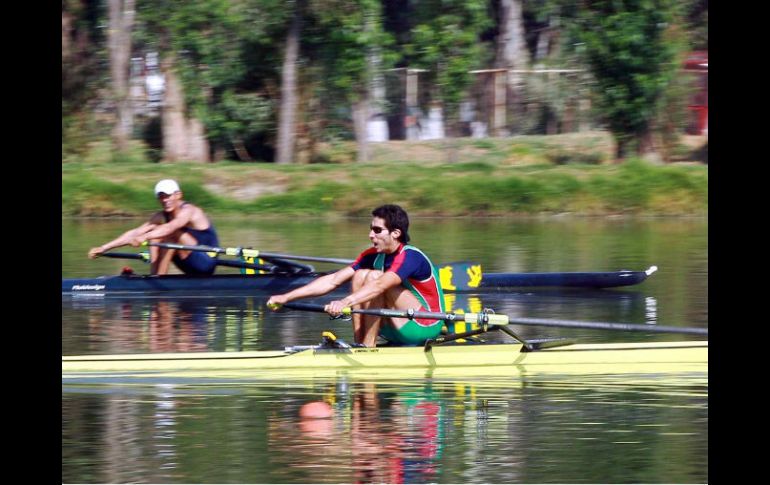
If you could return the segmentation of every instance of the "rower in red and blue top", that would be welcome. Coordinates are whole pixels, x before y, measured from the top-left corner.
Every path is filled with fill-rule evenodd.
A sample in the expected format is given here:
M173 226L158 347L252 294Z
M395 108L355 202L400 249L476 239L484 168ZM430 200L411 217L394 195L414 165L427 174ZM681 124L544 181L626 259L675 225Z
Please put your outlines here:
M386 308L435 312L444 312L444 300L437 269L431 261L420 249L408 244L410 238L408 234L409 221L407 213L400 206L388 204L373 209L369 235L372 246L361 253L352 264L334 273L320 277L305 286L283 294L271 296L267 303L269 307L276 307L296 299L327 294L352 278L350 294L342 299L332 301L325 306L325 312L337 317L345 307L360 308ZM421 345L439 335L443 324L443 320L400 318L353 314L353 330L355 342L373 348L378 335L392 343L404 345Z

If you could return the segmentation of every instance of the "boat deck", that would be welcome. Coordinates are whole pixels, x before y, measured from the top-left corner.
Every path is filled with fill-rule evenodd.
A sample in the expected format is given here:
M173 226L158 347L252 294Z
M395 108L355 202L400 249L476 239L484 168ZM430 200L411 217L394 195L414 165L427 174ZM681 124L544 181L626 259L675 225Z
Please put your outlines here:
M321 375L343 371L364 371L371 375L424 375L426 371L447 375L476 375L575 374L671 373L708 372L708 341L681 341L669 342L603 344L572 344L527 352L520 343L504 344L455 345L434 346L427 352L421 347L395 347L328 349L308 349L297 352L277 351L175 353L72 356L62 357L62 378L107 376L224 377L261 377L308 373Z

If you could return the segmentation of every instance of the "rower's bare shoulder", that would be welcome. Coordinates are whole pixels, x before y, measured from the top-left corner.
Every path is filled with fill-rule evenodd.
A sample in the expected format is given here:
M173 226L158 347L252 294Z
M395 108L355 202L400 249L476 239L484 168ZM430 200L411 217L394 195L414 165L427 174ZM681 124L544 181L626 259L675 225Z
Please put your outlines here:
M183 203L175 212L175 218L183 217L188 220L191 220L196 217L203 213L202 209L190 203Z
M183 208L190 224L196 229L203 229L207 228L210 224L209 219L203 210L203 209L193 204L187 203Z
M165 223L164 212L162 211L158 211L152 215L148 221L148 224L157 225L159 225Z

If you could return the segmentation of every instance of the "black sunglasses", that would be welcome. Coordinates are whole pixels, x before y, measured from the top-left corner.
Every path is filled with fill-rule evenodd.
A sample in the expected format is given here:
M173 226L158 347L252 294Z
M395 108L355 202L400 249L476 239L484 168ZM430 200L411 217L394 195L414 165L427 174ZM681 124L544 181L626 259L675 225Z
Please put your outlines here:
M387 231L387 229L382 227L376 226L370 226L370 230L374 232L375 234L379 234L383 231Z

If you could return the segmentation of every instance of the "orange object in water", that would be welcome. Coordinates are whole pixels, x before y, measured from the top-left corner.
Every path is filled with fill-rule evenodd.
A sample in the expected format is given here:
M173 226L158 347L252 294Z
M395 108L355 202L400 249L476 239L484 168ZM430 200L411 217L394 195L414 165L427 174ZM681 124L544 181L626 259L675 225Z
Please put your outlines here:
M302 418L318 419L329 418L333 416L333 409L328 403L321 401L314 401L305 404L300 408L299 415Z

